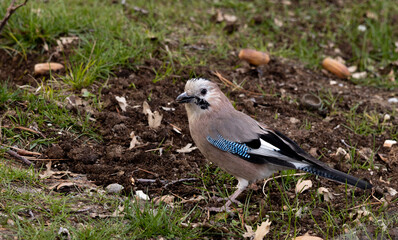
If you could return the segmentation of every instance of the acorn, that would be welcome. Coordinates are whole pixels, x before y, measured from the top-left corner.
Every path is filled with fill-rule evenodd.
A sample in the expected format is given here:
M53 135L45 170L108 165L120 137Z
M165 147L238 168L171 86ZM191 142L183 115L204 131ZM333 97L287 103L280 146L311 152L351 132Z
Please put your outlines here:
M242 49L239 53L239 58L242 60L244 60L251 64L256 66L263 65L267 64L270 60L270 58L267 53L262 52L251 49Z
M35 64L34 69L34 73L37 75L43 74L47 74L51 71L53 72L58 71L64 68L64 67L62 64L53 62L48 62L50 63L41 63Z
M323 68L329 71L334 74L338 77L344 79L346 79L350 77L350 73L347 67L343 64L335 60L328 57L324 59L322 63Z

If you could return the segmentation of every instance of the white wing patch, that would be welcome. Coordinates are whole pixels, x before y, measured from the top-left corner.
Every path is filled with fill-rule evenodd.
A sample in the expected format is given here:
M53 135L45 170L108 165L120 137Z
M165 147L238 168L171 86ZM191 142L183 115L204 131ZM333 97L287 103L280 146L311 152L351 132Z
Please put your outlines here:
M268 150L279 151L280 151L280 149L271 144L267 142L262 139L260 139L260 144L261 142L260 149Z
M266 156L280 156L280 153L277 151L280 151L280 149L271 144L267 142L262 139L260 139L260 143L261 143L260 147L257 149L251 149L250 148L249 153Z

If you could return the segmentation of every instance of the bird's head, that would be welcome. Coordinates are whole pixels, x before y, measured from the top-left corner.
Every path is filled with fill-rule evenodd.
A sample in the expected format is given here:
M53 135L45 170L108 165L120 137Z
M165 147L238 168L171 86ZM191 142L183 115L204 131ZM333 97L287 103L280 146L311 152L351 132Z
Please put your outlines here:
M215 109L218 109L223 102L230 104L228 99L224 95L216 84L208 80L201 78L195 78L187 81L185 88L185 92L179 95L175 100L179 103L186 103L186 107L188 111L188 113L192 111L193 112L200 113L208 111Z

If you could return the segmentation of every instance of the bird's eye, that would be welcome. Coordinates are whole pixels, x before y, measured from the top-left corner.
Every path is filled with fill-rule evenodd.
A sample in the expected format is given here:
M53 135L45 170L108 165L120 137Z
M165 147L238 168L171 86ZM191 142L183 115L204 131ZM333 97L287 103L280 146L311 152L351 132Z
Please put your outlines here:
M207 89L201 89L201 94L204 95L207 93Z

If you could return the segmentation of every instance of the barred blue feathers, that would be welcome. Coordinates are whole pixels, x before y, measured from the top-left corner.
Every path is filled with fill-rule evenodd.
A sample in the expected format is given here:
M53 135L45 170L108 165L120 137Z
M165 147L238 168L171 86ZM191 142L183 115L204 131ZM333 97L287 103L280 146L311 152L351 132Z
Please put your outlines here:
M244 158L250 158L250 156L248 153L249 149L246 144L242 143L233 142L225 139L220 135L218 135L216 139L211 138L213 137L207 136L208 143L209 142L214 146L223 151L228 152L232 154L234 154Z

